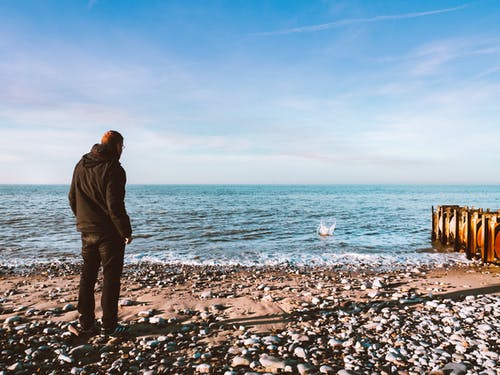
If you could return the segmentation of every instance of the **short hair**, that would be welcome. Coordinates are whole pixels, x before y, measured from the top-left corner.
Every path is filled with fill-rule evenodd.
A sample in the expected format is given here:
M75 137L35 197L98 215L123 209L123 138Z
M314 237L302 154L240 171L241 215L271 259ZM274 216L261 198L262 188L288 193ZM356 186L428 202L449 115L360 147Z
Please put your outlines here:
M123 137L118 131L112 130L108 130L110 131L105 132L101 140L101 144L114 145L123 144Z

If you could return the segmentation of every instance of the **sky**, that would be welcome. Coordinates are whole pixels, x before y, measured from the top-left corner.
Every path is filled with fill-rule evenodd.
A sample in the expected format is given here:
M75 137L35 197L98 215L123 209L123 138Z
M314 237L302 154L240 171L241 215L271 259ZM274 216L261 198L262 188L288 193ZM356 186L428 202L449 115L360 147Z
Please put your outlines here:
M119 130L125 138L125 149L121 159L130 184L363 184L377 183L500 184L500 22L500 2L496 0L455 1L303 0L182 0L178 1L82 0L0 1L0 184L69 184L75 164L108 129Z

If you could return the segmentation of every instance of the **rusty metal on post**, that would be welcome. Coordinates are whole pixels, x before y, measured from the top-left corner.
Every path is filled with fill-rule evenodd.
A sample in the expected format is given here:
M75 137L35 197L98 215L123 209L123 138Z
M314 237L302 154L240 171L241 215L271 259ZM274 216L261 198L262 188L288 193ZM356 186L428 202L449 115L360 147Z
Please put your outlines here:
M479 258L488 263L500 263L500 210L494 211L479 209L453 205L432 207L432 232L431 236L433 241L445 246L453 246L454 251L464 251L468 259Z

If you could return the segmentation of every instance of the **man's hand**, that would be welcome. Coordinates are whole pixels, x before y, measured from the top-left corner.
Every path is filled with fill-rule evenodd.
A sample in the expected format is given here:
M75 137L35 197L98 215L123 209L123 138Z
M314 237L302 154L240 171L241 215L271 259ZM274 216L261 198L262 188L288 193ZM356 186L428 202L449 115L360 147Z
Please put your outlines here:
M125 240L124 239L126 245L130 244L132 241L132 236L128 237L126 237Z

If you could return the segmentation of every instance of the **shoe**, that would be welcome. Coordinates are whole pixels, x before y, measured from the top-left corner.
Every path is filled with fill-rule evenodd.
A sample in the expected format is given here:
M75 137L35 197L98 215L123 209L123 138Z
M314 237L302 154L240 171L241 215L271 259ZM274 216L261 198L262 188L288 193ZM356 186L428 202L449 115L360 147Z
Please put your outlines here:
M77 336L91 335L96 333L97 331L97 327L98 326L94 325L90 327L84 327L79 324L70 323L68 326L68 331L74 335Z
M104 335L114 337L122 337L127 335L129 330L128 327L117 324L114 328L101 328L101 334Z

